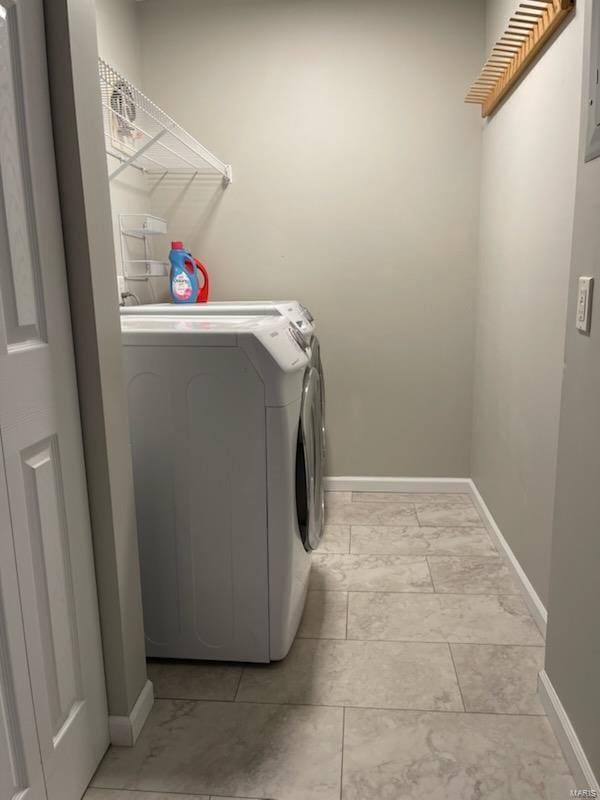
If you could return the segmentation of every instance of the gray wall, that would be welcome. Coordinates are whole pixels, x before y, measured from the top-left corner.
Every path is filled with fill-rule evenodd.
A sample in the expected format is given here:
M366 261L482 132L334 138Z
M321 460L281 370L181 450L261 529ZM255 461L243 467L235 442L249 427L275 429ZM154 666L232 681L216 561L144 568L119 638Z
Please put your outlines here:
M596 776L600 778L600 687L598 666L600 658L600 493L598 484L600 474L600 158L584 165L583 150L587 113L588 57L591 28L591 2L586 0L586 56L584 60L585 93L581 105L583 117L575 212L575 220L569 294L564 380L562 393L554 533L553 538L546 662L546 670L575 728ZM579 275L595 275L596 284L591 335L587 337L577 332L574 327L577 284Z
M141 44L139 17L140 3L135 0L95 0L98 50L100 56L129 80L139 87L142 83ZM150 211L152 204L147 180L141 172L133 168L128 168L109 183L117 274L123 275L118 217L119 213L146 213ZM151 288L145 283L138 281L131 281L126 284L125 288L136 293L143 302L151 302L154 298ZM119 167L119 162L111 157L106 157L109 172ZM142 253L133 252L130 257L141 257Z
M504 104L483 126L481 212L473 418L472 476L503 533L543 602L547 603L567 296L576 175L583 26L579 11ZM486 43L490 48L514 10L514 0L487 0Z
M112 716L128 716L146 682L146 675L136 523L129 438L116 293L114 260L111 239L110 203L106 177L97 68L95 11L93 0L46 0L45 7L52 109L76 361L101 622L109 711Z
M463 96L483 57L483 8L480 0L426 0L416 3L405 0L171 0L146 0L140 7L144 90L234 169L234 184L225 190L212 180L165 179L152 191L155 211L168 215L173 238L181 238L210 269L216 298L299 298L315 312L322 335L328 392L330 451L329 475L469 476L469 462L479 170L480 124L475 108L462 105Z

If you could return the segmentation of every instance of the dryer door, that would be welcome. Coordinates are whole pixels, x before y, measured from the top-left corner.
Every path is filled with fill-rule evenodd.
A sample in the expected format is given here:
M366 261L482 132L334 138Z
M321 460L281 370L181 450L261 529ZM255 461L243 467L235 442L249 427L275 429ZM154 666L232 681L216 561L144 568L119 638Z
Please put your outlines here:
M315 550L320 541L323 524L321 436L321 413L320 378L318 370L311 368L305 373L298 438L296 468L296 500L299 526L305 550Z
M311 343L312 350L311 365L318 370L320 379L320 404L321 414L320 421L322 460L325 464L326 450L325 408L325 387L323 367L320 351L320 344L318 338L314 336Z

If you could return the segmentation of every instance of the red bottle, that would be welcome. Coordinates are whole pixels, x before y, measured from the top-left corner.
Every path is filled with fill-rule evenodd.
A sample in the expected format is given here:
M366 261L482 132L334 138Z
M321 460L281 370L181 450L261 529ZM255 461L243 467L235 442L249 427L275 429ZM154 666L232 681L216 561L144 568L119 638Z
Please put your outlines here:
M209 298L209 292L210 286L208 270L205 267L198 259L194 258L194 260L197 270L202 274L203 278L202 286L201 282L198 278L199 289L196 303L206 303Z

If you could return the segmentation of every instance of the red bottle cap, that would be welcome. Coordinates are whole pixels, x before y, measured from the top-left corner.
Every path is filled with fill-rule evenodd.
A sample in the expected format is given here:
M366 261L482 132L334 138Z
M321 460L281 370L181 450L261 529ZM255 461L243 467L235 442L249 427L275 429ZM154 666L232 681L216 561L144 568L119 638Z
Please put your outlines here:
M176 250L183 250L184 248L183 242L179 241L173 241L171 244L171 249Z

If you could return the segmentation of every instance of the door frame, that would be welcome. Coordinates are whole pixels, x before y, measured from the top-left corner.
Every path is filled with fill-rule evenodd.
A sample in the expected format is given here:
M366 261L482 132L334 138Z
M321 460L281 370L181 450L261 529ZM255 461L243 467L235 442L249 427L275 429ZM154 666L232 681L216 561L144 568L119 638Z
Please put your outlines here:
M126 393L123 373L110 200L105 154L97 60L96 19L94 0L44 0L48 73L75 356L103 646L111 741L119 745L133 745L153 704L152 684L147 680L136 521Z

